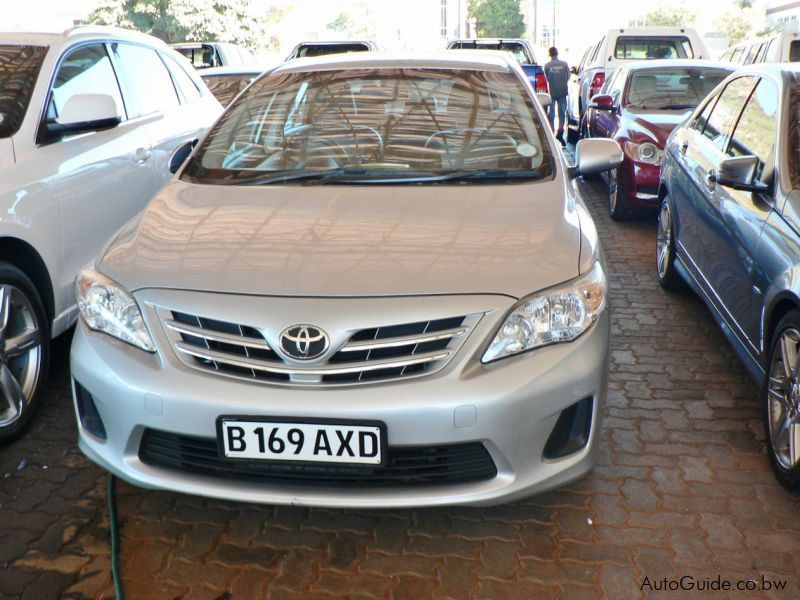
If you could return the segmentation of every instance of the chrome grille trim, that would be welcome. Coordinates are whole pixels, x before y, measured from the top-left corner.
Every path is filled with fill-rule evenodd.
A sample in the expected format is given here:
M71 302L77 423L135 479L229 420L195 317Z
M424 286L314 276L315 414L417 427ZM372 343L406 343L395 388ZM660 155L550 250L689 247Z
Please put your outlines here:
M406 359L394 360L374 360L350 363L340 367L329 366L325 367L280 366L287 363L273 363L245 358L240 356L208 349L204 350L192 345L179 342L174 347L179 351L203 360L233 365L238 367L271 373L291 375L314 375L318 376L357 373L385 369L400 368L413 365L424 364L445 359L450 355L450 351L434 352L415 355Z
M208 341L223 343L257 349L266 350L272 350L265 340L242 335L234 335L182 323L172 320L167 320L164 325L173 331L202 339Z
M234 315L195 311L185 312L175 308L151 304L176 358L187 367L211 374L267 385L324 387L358 385L421 377L436 373L445 367L459 350L485 313L481 312L465 312L451 316L441 316L440 309L432 308L438 315L431 319L392 321L391 316L382 324L373 317L363 324L350 317L336 324L340 329L333 331L334 346L318 359L305 362L293 360L276 347L276 337L285 323L262 323L260 315L251 311L248 320L241 323Z
M403 336L372 341L373 340L364 341L348 342L345 346L340 349L340 352L350 352L370 350L386 348L393 348L430 342L448 339L463 335L468 331L464 328L455 328L430 334L423 334Z

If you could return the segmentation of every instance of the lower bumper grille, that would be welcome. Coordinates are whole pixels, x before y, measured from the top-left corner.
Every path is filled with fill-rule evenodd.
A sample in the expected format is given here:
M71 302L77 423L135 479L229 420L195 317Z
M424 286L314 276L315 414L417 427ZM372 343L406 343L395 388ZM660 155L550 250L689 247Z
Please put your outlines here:
M278 463L269 463L230 461L220 457L217 439L181 435L149 429L144 432L139 451L139 459L147 465L231 480L298 485L330 485L368 488L389 486L447 484L488 480L497 476L497 469L485 446L479 442L431 446L388 447L387 451L388 461L384 468L347 467L327 465L290 465Z

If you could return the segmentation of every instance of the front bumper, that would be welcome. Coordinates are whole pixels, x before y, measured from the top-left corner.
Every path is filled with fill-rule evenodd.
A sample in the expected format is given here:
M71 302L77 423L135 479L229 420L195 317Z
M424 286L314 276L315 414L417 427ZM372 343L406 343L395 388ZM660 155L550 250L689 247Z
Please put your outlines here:
M584 475L593 466L607 384L609 333L608 310L589 331L571 343L553 345L487 365L480 364L480 355L488 338L505 314L504 308L488 312L444 370L423 377L379 383L311 389L243 381L191 369L179 361L156 324L150 323L160 354L149 354L79 324L72 347L71 362L73 378L91 394L108 435L105 441L94 436L79 423L81 450L92 460L128 482L141 486L245 502L342 507L405 507L461 504L484 505L506 502L559 486ZM192 472L155 467L140 460L139 447L147 429L211 439L216 437L216 419L221 415L381 421L386 424L389 447L434 445L479 442L486 447L498 471L494 478L470 483L380 487L293 485L281 483L224 479ZM563 410L588 397L593 401L591 431L585 447L556 461L543 458L544 447ZM464 420L464 413L476 418Z
M658 191L660 180L660 165L636 162L626 155L623 164L619 167L618 183L621 187L627 209L633 212L653 212L659 208Z

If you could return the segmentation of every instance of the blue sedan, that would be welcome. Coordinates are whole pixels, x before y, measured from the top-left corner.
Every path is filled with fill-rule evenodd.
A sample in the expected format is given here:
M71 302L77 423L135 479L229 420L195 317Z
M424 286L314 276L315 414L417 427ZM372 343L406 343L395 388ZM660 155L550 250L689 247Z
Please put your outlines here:
M767 445L776 477L786 488L800 489L800 350L800 81L800 67L783 64L744 68L729 76L701 103L689 119L673 131L666 145L661 173L659 222L657 238L657 275L662 288L672 288L685 282L704 300L748 370L762 387Z

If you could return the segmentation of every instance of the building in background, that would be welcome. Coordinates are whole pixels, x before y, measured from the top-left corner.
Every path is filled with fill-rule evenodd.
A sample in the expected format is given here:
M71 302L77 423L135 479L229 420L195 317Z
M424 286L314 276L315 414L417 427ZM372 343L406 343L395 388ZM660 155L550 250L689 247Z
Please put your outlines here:
M769 25L788 31L796 31L799 29L798 24L800 24L800 1L775 0L766 2L766 14Z

